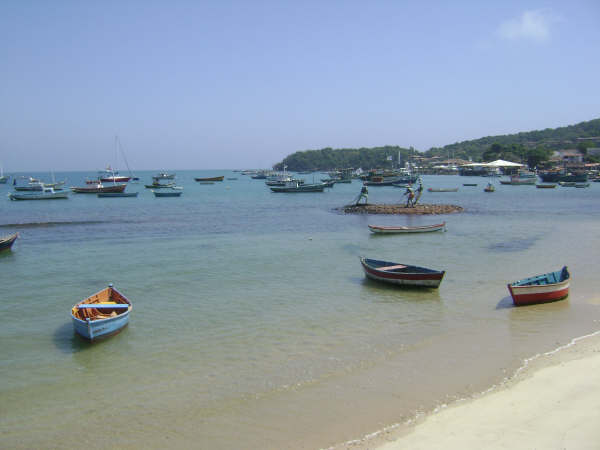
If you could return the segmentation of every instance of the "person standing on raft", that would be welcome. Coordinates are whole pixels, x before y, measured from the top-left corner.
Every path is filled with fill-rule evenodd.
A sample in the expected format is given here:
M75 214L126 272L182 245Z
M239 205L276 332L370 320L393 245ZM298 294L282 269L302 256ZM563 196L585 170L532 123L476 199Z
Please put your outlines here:
M421 180L419 177L419 187L418 185L416 196L415 196L413 201L412 204L413 207L417 204L422 194L423 189L423 185Z
M414 197L414 192L410 184L409 184L404 194L407 198L406 207L410 207Z
M355 203L355 205L357 205L358 206L362 198L363 199L364 197L364 204L366 205L368 201L368 190L366 186L364 184L361 189L360 193Z

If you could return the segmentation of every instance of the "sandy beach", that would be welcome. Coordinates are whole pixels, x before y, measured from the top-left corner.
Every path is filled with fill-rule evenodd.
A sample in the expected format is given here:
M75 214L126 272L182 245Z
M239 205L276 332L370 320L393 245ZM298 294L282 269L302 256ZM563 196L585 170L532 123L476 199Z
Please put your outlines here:
M517 374L504 385L472 399L461 401L453 405L441 408L421 420L410 430L399 435L390 432L380 438L387 440L368 447L381 450L424 449L600 449L600 384L597 377L600 372L600 331L592 335L573 340L570 344L551 352L531 358Z

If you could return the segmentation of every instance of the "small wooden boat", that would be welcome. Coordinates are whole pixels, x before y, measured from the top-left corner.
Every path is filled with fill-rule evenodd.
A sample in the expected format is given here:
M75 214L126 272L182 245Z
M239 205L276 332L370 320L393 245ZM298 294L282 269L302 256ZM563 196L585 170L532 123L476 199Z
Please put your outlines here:
M484 192L494 192L495 190L495 188L493 184L492 183L488 183L484 189Z
M575 187L576 183L575 181L559 181L559 185L563 187Z
M153 189L162 189L171 188L175 186L176 186L175 182L161 183L155 180L154 180L152 184L147 185L143 185L146 187L144 188Z
M540 184L536 184L536 188L541 189L549 189L556 188L557 185L553 183L551 184L547 184L544 183Z
M8 195L11 200L40 200L63 199L67 199L69 193L65 191L56 192L53 188L43 187L41 191L24 192L14 193L9 193Z
M511 283L507 285L512 298L515 305L518 306L550 302L562 299L568 296L569 290L570 275L565 265L561 270L531 277Z
M138 192L103 192L96 195L100 198L113 198L132 197L136 197L138 196Z
M132 309L132 304L126 297L115 289L111 283L104 289L79 302L72 308L71 313L72 320L75 332L87 339L91 341L118 333L128 324L129 318L129 314Z
M210 182L214 182L223 181L224 177L225 176L219 176L215 177L211 177L199 178L194 178L196 182L201 182L205 181Z
M363 181L363 185L370 186L391 186L395 183L405 183L400 177L390 177L376 176L372 177L368 180Z
M577 188L586 188L590 186L590 183L588 182L576 182L574 187Z
M155 197L177 197L181 196L182 192L182 188L178 189L175 187L168 190L162 190L156 191L152 190L153 193Z
M431 192L457 192L458 190L458 188L428 188L428 191Z
M162 180L160 179L167 180L171 180L175 178L175 174L174 173L160 172L158 174L152 177L154 181L155 180Z
M532 185L536 184L536 182L535 178L529 178L511 177L511 179L509 180L500 180L500 183L504 185Z
M128 185L124 183L122 184L104 185L101 183L97 184L70 188L74 193L80 193L93 194L111 192L123 192Z
M6 251L10 250L13 244L17 238L18 237L18 233L14 233L14 234L0 238L0 252Z
M479 185L476 183L463 183L463 186L471 186L471 187Z
M382 261L360 257L360 261L366 276L371 279L379 281L398 285L407 286L438 288L446 271L438 271L422 267L398 264L393 262Z
M386 234L409 233L433 232L441 230L445 232L445 222L439 224L420 226L384 226L368 225L371 232L376 233Z
M325 187L326 187L324 183L312 184L302 184L297 181L289 182L284 186L271 186L270 189L274 192L294 193L311 192L323 192Z

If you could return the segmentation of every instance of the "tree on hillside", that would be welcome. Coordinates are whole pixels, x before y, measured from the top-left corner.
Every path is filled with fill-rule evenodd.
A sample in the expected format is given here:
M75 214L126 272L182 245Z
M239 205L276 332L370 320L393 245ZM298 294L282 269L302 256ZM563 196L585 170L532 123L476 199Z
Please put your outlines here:
M551 151L545 148L541 147L537 147L537 148L529 150L527 153L527 163L530 168L534 168L541 164L540 163L548 161L552 153Z

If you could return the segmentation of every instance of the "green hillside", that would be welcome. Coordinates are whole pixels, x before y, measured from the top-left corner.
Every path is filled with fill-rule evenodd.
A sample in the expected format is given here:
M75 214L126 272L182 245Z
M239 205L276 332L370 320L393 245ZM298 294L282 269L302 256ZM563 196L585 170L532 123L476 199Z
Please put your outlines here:
M412 148L404 148L397 146L386 146L382 147L351 149L338 149L326 148L319 150L313 150L299 151L288 156L281 162L275 165L273 169L282 170L285 164L288 169L294 171L317 170L328 170L338 168L376 168L391 167L392 163L397 163L399 151L400 152L402 161L407 161L410 156L415 155L421 155L418 151Z
M564 127L525 132L507 135L489 136L474 140L460 142L437 148L432 148L423 153L411 147L387 146L371 148L357 148L308 150L295 152L273 167L278 170L282 170L284 166L293 171L316 170L328 170L338 168L376 168L391 167L392 161L397 163L399 151L403 162L414 155L430 157L441 156L445 158L450 154L453 158L477 161L500 155L509 156L526 161L530 158L531 154L541 153L547 155L552 150L600 145L600 140L582 140L582 138L600 137L600 118Z
M490 136L474 140L465 141L444 146L440 148L433 148L425 152L425 156L441 156L446 157L447 153L453 154L455 158L466 159L472 158L473 161L480 161L485 153L494 144L498 144L504 147L522 147L526 149L541 148L548 150L555 150L571 148L575 148L579 145L585 145L586 141L578 141L578 138L600 137L600 118L572 125L553 129L549 128L543 130L539 130L506 135Z

